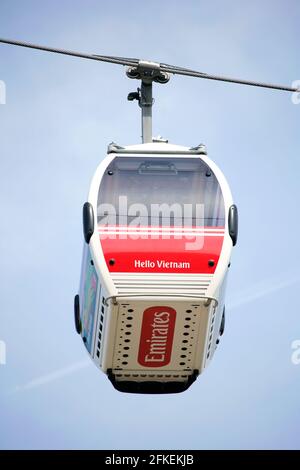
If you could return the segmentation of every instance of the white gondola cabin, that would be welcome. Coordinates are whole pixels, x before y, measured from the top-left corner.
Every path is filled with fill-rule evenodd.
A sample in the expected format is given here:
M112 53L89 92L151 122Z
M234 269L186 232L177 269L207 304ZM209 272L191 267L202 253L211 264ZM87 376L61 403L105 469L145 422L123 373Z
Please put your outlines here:
M228 185L221 171L207 156L204 145L192 149L160 142L124 147L110 146L107 156L98 167L91 184L88 200L83 209L83 217L85 241L79 294L75 298L75 319L77 331L81 334L87 350L96 365L106 374L118 391L141 393L172 393L186 390L211 360L224 328L225 315L224 294L232 247L237 239L237 214Z

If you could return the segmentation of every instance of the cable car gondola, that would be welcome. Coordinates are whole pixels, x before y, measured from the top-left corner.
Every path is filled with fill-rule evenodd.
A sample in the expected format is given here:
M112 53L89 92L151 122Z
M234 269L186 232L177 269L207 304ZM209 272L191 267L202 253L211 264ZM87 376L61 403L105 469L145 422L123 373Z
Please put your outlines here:
M204 144L191 148L170 144L160 138L152 139L152 82L164 84L174 74L288 91L300 94L296 88L217 76L169 65L135 59L81 53L0 38L0 42L82 58L128 66L127 73L128 78L141 80L141 88L127 96L130 101L137 100L142 112L142 144L124 147L110 143L107 155L98 167L92 180L87 202L83 206L84 245L79 293L74 298L75 327L93 361L108 377L116 389L123 392L146 393L172 393L185 391L211 361L225 325L225 290L232 248L237 242L238 222L237 208L233 203L230 190L222 172L207 156Z
M237 214L228 185L221 171L207 156L204 145L192 149L160 142L156 142L122 148L111 144L106 157L97 169L92 181L88 199L83 209L85 243L79 296L75 300L78 329L93 360L107 375L118 391L152 393L179 392L187 389L212 358L218 342L224 317L224 295L232 247L237 238Z

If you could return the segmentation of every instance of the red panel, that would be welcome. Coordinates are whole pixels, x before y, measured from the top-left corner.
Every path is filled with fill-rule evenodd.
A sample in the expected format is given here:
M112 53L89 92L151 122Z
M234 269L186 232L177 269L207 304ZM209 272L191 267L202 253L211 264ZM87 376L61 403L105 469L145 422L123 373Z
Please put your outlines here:
M164 306L149 307L144 311L142 325L138 357L139 364L146 367L161 367L169 364L171 357L174 332L176 316L176 312L173 308Z
M130 272L193 273L214 274L221 252L224 236L224 227L217 228L205 227L204 229L186 228L181 233L178 229L144 228L134 230L116 227L111 229L101 228L100 239L106 262L110 272Z

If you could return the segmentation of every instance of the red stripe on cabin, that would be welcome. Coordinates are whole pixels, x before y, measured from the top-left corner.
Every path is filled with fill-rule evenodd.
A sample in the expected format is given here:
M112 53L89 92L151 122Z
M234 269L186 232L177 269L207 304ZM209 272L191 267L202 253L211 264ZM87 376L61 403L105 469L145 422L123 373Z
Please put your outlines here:
M123 234L109 226L109 234L100 226L100 240L109 272L186 273L193 273L214 274L221 252L224 236L223 227L217 227L221 231L217 233L206 232L206 229L210 229L214 227L205 227L202 233L195 234L195 227L191 227L194 235L188 236L184 233L174 232L170 227L170 235L164 230L162 231L159 227L155 228L155 232L160 232L159 236L153 234L154 228L145 233L145 226L142 233L133 234L131 230L122 229Z

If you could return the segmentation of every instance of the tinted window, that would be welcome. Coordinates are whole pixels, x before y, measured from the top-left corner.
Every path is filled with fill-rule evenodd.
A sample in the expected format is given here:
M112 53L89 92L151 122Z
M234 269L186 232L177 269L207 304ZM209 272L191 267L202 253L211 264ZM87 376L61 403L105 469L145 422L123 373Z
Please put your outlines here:
M98 201L98 225L123 225L132 224L139 219L141 225L192 226L224 226L224 204L219 184L215 176L208 166L199 158L182 157L178 158L124 157L116 157L107 169L100 186Z

